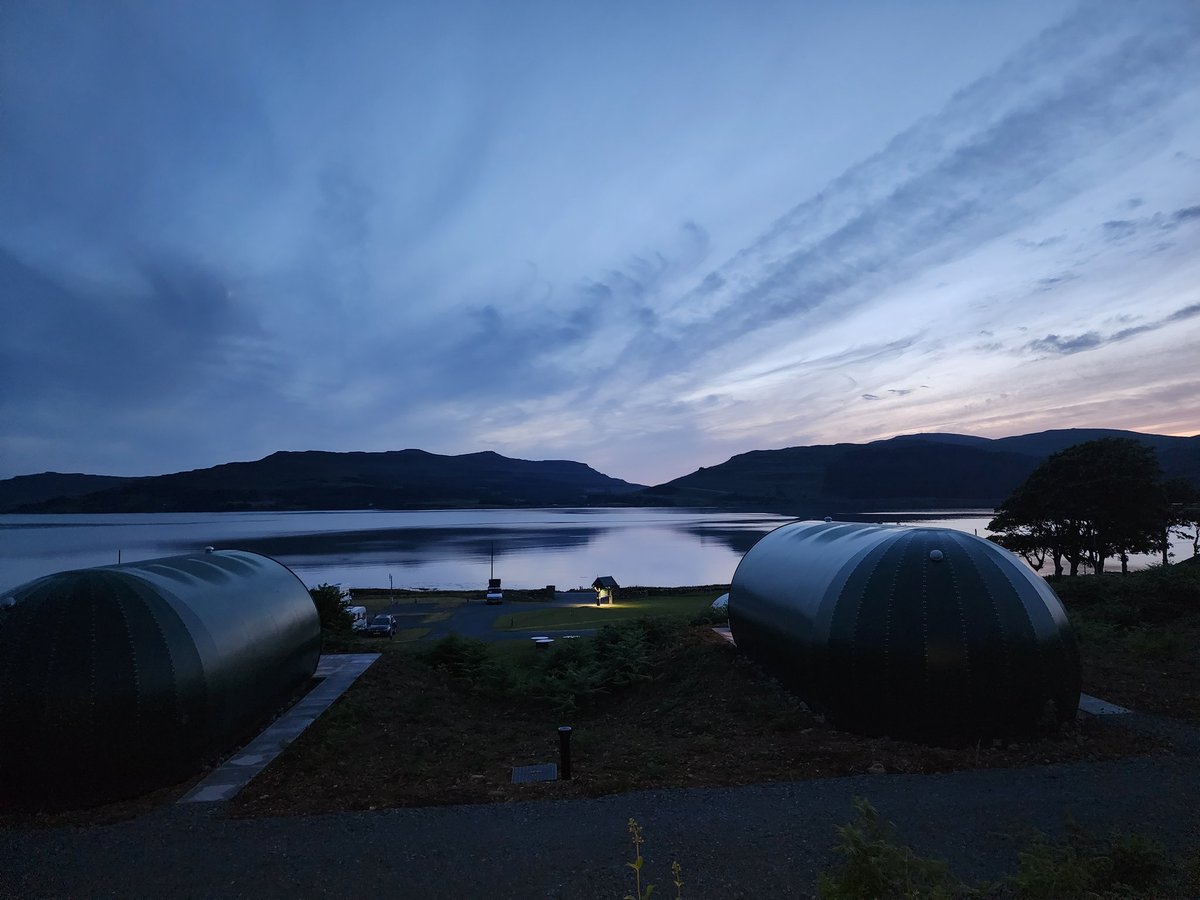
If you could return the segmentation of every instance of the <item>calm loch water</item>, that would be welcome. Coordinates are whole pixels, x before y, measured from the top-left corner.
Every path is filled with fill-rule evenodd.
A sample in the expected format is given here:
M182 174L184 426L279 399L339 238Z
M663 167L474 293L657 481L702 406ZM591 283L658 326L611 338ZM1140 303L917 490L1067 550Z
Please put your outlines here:
M244 549L269 555L291 567L308 586L327 581L349 587L394 586L469 589L485 586L494 555L495 573L507 587L586 586L599 574L613 574L623 584L662 585L728 583L742 555L763 534L790 519L775 515L699 510L693 509L527 509L253 513L0 516L0 590L58 571L202 551L205 546Z
M728 583L744 553L765 533L792 519L777 515L714 510L557 508L527 509L249 513L0 516L0 591L57 571L198 552L207 546L250 550L271 556L291 567L308 586L326 582L356 587L407 587L474 589L485 586L494 554L495 574L510 588L587 586L598 575L611 574L621 583L659 586ZM934 512L886 511L856 517L871 521L950 527L984 536L992 510L947 510ZM1176 548L1181 559L1191 554L1181 541ZM1154 560L1140 557L1133 562L1140 567Z

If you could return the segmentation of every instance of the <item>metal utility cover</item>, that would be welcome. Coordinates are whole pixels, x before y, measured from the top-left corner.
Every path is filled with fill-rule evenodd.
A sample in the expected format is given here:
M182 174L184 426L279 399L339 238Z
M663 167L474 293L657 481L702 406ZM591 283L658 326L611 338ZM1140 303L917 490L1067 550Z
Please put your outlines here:
M558 780L557 763L546 763L514 767L512 771L512 784L550 781Z

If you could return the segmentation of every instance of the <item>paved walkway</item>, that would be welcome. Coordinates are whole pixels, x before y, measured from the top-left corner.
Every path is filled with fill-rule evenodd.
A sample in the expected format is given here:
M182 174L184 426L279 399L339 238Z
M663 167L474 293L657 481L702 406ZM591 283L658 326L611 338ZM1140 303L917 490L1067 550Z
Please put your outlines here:
M314 676L323 680L236 754L214 770L192 790L180 799L179 803L216 802L231 799L326 710L381 655L377 653L360 654L330 654L320 656Z

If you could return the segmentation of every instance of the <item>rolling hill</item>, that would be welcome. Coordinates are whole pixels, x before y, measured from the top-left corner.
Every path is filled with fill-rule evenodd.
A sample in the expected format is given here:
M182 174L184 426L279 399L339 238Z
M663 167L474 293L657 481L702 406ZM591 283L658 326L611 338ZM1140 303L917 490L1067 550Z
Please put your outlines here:
M992 507L999 503L1049 455L1078 443L1105 437L1132 437L1154 448L1167 478L1184 477L1200 488L1200 437L1176 437L1103 429L1065 429L994 439L947 433L905 435L865 444L836 444L752 451L648 489L605 475L582 463L564 460L533 461L508 458L489 451L448 457L415 449L381 452L280 451L257 461L232 463L167 475L135 478L49 473L0 480L0 512L179 512L252 510L395 509L577 505L636 505L728 507L808 515L847 513L880 506L917 508Z
M490 451L450 457L411 449L373 453L361 452L281 451L254 462L239 462L167 475L124 479L88 493L56 493L62 475L24 476L39 480L12 486L20 478L0 482L0 512L194 512L198 511L455 508L477 506L528 506L586 504L636 491L641 487L602 474L582 463L564 460L532 461L507 458ZM31 496L38 484L43 488L42 496Z
M632 495L625 501L650 504L734 506L810 514L817 509L830 513L856 511L883 504L919 508L992 507L999 503L1048 456L1075 444L1106 437L1134 438L1154 448L1167 478L1184 477L1200 488L1200 437L1175 437L1105 429L1064 429L998 439L939 433L906 435L866 444L834 444L749 452Z

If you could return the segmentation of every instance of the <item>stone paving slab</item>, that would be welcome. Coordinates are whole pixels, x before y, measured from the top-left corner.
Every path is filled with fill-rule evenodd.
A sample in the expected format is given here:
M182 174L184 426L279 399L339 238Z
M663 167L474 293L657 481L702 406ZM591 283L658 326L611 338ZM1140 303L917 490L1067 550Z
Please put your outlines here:
M1079 711L1096 716L1131 714L1131 710L1086 694L1080 694Z
M323 680L232 757L212 772L190 792L180 799L179 803L202 803L228 801L243 788L311 724L379 657L378 653L362 654L330 654L320 656L314 676Z

